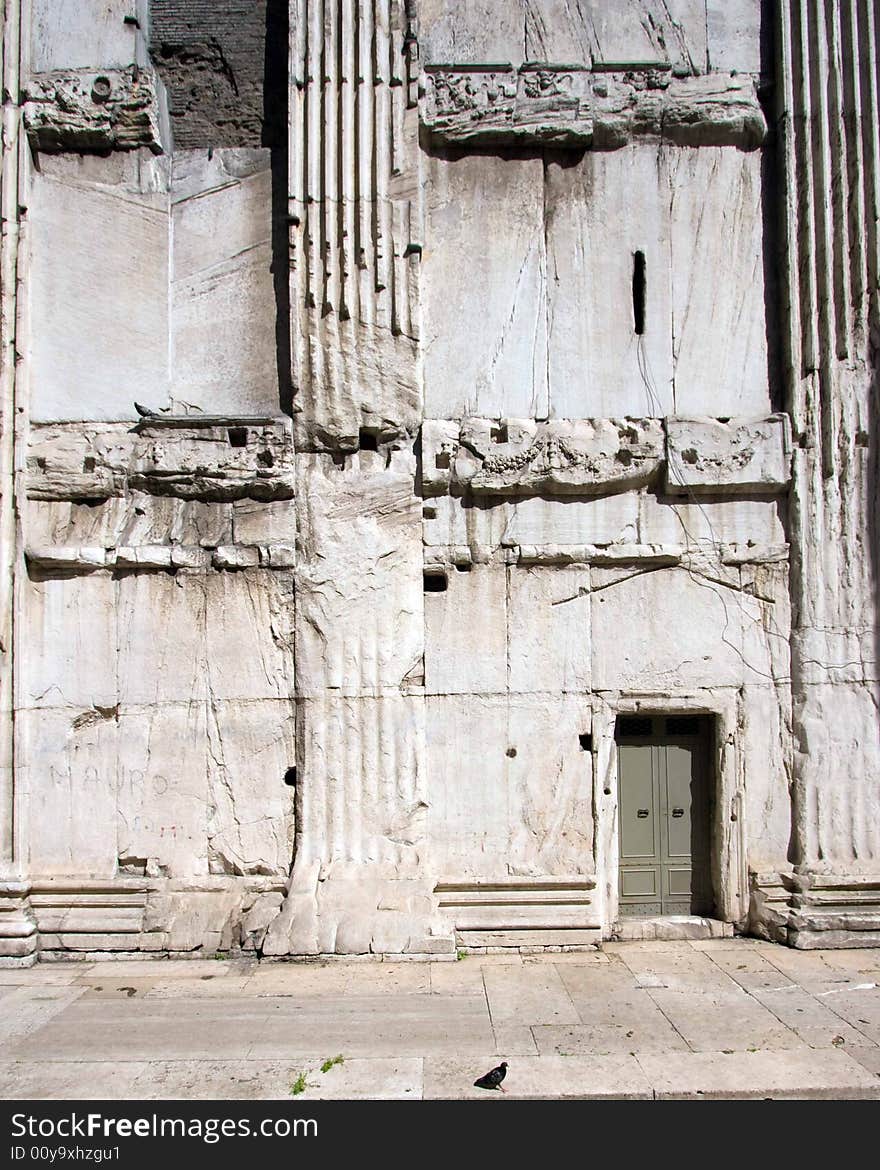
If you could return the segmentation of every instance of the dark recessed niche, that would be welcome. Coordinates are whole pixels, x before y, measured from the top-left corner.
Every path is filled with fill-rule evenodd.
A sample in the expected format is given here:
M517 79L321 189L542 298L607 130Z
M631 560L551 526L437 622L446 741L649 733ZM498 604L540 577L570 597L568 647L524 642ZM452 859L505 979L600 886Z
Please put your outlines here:
M517 749L514 747L509 747L506 752L507 757L512 759L517 757Z
M429 520L437 519L437 511L435 507L431 506L423 506L423 518Z
M230 446L237 448L242 448L247 446L248 436L247 428L240 426L228 427L228 438Z
M466 573L471 571L472 565L469 563L456 563L455 568L457 572Z
M359 432L359 447L361 451L378 451L378 439L375 433L365 428L361 428Z
M424 592L429 593L437 593L446 592L448 585L446 574L441 571L429 571L424 573L423 582Z
M581 733L578 737L581 749L588 752L592 751L592 737L591 733Z
M285 785L292 787L295 787L297 780L297 770L295 766L291 766L285 771L284 780Z
M639 250L634 253L633 260L632 291L634 330L637 335L642 335L645 331L646 309L646 260L644 252Z

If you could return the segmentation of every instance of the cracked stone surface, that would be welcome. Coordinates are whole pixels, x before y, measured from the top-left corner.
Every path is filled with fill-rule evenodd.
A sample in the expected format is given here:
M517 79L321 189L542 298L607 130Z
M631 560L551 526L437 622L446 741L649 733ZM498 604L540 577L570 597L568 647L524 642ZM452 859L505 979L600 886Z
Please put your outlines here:
M604 952L534 956L475 955L429 964L380 961L307 963L165 961L52 963L24 971L0 970L0 1018L9 1041L0 1060L0 1090L6 1098L286 1098L302 1073L306 1087L301 1098L480 1098L472 1081L503 1058L510 1063L505 1088L510 1099L817 1098L879 1098L880 1041L870 1023L849 1024L847 1016L873 1017L880 992L880 953L875 950L826 952L808 956L804 981L792 979L774 944L734 939L702 942L610 944ZM838 976L833 1006L813 978ZM786 990L755 987L766 980Z
M768 1083L788 1092L783 1053L829 1050L827 1067L869 1069L879 1026L867 970L835 965L824 949L880 946L877 441L877 115L860 80L875 65L867 3L839 5L802 45L795 9L778 5L774 37L753 0L459 0L354 0L221 6L156 4L152 28L124 0L31 0L9 46L2 164L0 470L0 964L75 956L225 955L448 959L469 945L486 953L480 974L398 974L368 1004L388 1043L388 1093L441 1092L462 1053L507 1048L557 1077L564 1060L601 1061L621 1094L676 1092L647 1061L670 1049L724 1092L766 1056ZM636 938L750 933L799 951L778 963L763 949L634 952L601 964L566 957L621 934L619 718L645 714L706 720L711 903L683 921L635 923ZM281 974L246 973L267 989L215 1061L231 1060L245 1033L267 1063L296 1029ZM456 1001L462 1013L433 1072L400 1039L437 1029ZM189 1038L206 1061L222 1007L213 991ZM96 988L59 1012L67 1042L94 1018ZM342 1012L350 984L329 972L302 997L327 992ZM561 958L538 979L522 960L545 947ZM106 991L120 1024L141 992ZM370 1082L366 1066L338 1076L356 1094ZM166 1086L194 1084L195 1069L165 1069ZM313 1005L312 1037L332 1008Z

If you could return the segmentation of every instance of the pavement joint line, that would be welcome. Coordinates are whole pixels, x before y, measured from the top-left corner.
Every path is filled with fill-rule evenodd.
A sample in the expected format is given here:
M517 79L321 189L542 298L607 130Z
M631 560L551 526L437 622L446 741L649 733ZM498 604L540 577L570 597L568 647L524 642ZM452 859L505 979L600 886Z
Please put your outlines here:
M651 993L652 988L645 988L645 990L652 1001L671 1027L673 1031L683 1042L691 1052L696 1052L684 1034L678 1029L673 1021Z

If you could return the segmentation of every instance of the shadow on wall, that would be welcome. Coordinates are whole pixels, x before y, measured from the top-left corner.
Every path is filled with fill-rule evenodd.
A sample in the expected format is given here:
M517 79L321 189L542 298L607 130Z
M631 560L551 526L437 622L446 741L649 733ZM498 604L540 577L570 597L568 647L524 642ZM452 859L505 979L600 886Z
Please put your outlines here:
M289 213L288 144L289 80L288 72L289 8L287 0L267 0L263 98L263 145L271 148L272 200L272 269L276 311L276 348L280 409L291 416L293 403L291 352Z
M272 270L276 310L275 338L280 410L289 414L292 406L290 336L287 147L288 97L288 0L151 0L150 53L166 87L176 149L269 148L272 180Z

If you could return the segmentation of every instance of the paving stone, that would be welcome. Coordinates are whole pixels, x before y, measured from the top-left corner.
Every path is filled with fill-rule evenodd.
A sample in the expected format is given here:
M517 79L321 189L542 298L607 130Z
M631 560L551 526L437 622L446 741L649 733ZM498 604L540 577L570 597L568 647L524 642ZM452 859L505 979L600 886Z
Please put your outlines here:
M523 957L524 966L535 962L544 964L551 963L555 965L561 964L567 966L585 966L608 965L611 961L610 956L598 951L588 951L582 952L574 951L572 952L551 952Z
M32 967L23 969L9 968L0 968L0 986L19 986L23 985L31 987L40 985L69 986L92 970L97 965L90 963L39 963Z
M578 1014L555 967L530 965L527 969L489 965L484 968L484 981L493 1024L527 1021L532 1024L579 1023Z
M295 1099L308 1100L358 1099L388 1100L420 1099L422 1095L423 1075L423 1059L419 1057L369 1059L361 1058L347 1059L323 1073L319 1064L315 1070L306 1071L307 1089Z
M511 1060L503 1086L506 1092L481 1090L472 1083L499 1062L491 1054L482 1057L441 1059L430 1058L425 1061L424 1092L425 1099L548 1099L575 1098L652 1099L649 1081L631 1056L570 1056L542 1055Z
M778 946L777 950L765 952L767 959L793 982L813 982L817 983L828 982L845 982L849 977L846 973L829 965L823 954L815 951L800 951L782 946Z
M569 995L578 1007L585 1001L589 1004L594 1003L600 998L616 994L628 993L636 990L636 979L628 967L617 959L612 959L609 963L602 965L579 966L561 965L557 968L559 976Z
M754 947L749 946L706 952L715 964L740 986L750 991L758 989L781 989L795 986L790 978Z
M277 1059L281 1057L331 1051L346 1056L415 1056L442 1053L494 1051L494 1039L484 996L397 995L263 1000L272 1007L268 1020L259 1031L253 1033L249 1054L251 1058Z
M738 991L727 994L708 992L656 989L648 993L693 1051L757 1050L762 1048L787 1049L806 1045L804 1041L789 1028L782 1024L773 1014L744 992Z
M502 1058L517 1056L537 1055L539 1051L534 1034L535 1028L524 1025L500 1023L492 1025L495 1038L495 1052Z
M199 999L238 995L254 994L250 989L251 977L229 975L221 978L214 978L203 976L194 980L179 978L154 983L145 993L147 998L152 999L192 998Z
M259 969L251 977L247 985L247 994L263 996L342 995L415 994L430 991L433 964L421 963L382 963L360 964L338 963L304 964L278 964ZM452 964L436 964L444 967Z
M851 1045L847 1044L844 1050L849 1057L855 1060L871 1073L880 1079L880 1046L876 1045Z
M844 988L831 988L815 996L836 1015L848 1023L858 1032L874 1043L880 1044L880 986L868 982L864 984L849 984Z
M10 1055L15 1044L44 1028L48 1023L61 1014L83 994L80 988L68 986L40 985L34 987L20 986L0 1001L0 1034L3 1038L6 1054Z
M778 990L757 989L752 992L754 998L770 1011L783 1023L796 1032L803 1041L812 1047L819 1048L846 1045L848 1051L851 1045L865 1045L865 1036L854 1028L823 1003L801 988L792 986Z
M460 962L441 964L432 964L430 972L431 991L436 994L454 995L461 994L484 994L483 967L470 956Z
M678 990L716 988L720 991L729 990L734 986L729 977L707 954L696 951L686 945L673 950L620 952L619 958L632 971L637 986L664 988Z
M153 959L146 952L143 959L133 960L129 959L93 964L69 964L78 968L77 979L89 979L98 971L101 978L116 979L124 976L167 980L180 977L191 979L207 975L215 977L232 973L240 973L242 969L257 965L248 960L237 961L198 959Z
M838 970L847 972L850 978L858 977L861 982L862 977L880 982L880 955L877 950L871 948L861 949L856 948L848 950L830 950L822 952L822 957L828 966Z
M274 1000L237 998L153 1000L123 997L109 1000L81 1000L71 1004L46 1026L12 1045L9 1055L30 1060L65 1061L81 1058L85 1050L92 1059L114 1061L157 1059L201 1059L242 1058L265 1026Z
M612 1005L606 1005L608 1020L570 1026L536 1026L532 1029L540 1053L556 1053L560 1055L586 1054L657 1053L671 1051L688 1051L688 1045L659 1011L647 1012L643 1003L621 999Z
M145 1066L136 1062L128 1063L90 1061L53 1062L42 1061L0 1061L0 1098L7 1100L120 1100L136 1098L135 1085Z
M137 996L146 996L156 985L157 979L119 976L114 978L104 978L103 972L85 980L78 981L76 985L82 989L82 999L86 1001L94 999L131 998ZM169 981L163 986L171 988L181 983L184 987L192 986L192 981Z
M797 1051L667 1054L662 1056L642 1055L635 1058L659 1098L682 1098L689 1099L729 1097L744 1098L809 1097L871 1097L878 1094L877 1087L869 1072L846 1054L835 1049L825 1050L802 1049Z

